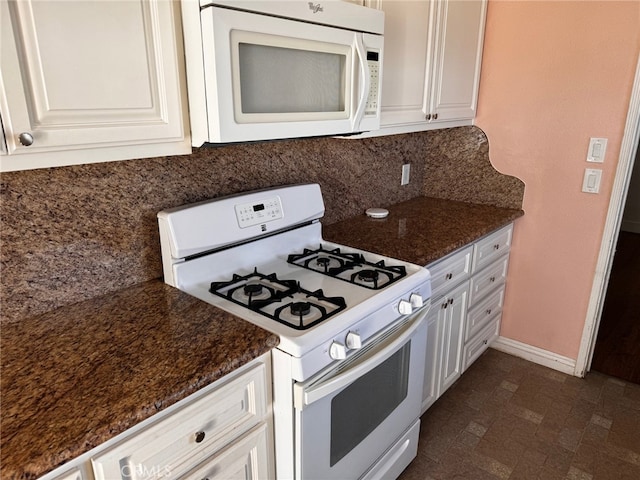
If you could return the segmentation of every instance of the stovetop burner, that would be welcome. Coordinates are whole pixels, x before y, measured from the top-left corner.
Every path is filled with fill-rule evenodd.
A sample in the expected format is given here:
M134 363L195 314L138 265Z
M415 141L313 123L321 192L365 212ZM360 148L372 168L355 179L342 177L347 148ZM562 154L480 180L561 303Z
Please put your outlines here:
M363 287L376 290L381 289L406 276L406 268L401 265L386 265L384 261L375 262L369 262L363 254L343 252L338 248L327 250L320 246L317 250L312 250L305 248L302 253L288 255L288 263L306 268Z
M300 330L307 329L343 310L347 307L344 297L326 297L322 290L310 291L303 289L296 280L278 279L276 274L262 274L255 268L253 273L243 276L233 274L233 278L228 281L211 282L209 292L217 295L288 326Z

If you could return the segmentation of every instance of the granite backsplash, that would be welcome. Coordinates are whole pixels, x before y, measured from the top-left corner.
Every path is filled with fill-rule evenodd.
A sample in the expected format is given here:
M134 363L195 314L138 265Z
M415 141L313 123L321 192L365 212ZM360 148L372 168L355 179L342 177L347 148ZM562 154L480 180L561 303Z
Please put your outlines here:
M189 155L92 164L17 172L3 173L0 182L0 269L1 322L14 321L162 276L162 271L156 213L166 208L249 190L295 183L318 182L322 188L326 210L323 222L329 224L360 214L368 207L383 207L423 195L521 209L524 185L520 180L496 172L489 162L487 137L476 126L451 129L362 139L319 138L197 148ZM411 183L400 187L401 165L411 163Z

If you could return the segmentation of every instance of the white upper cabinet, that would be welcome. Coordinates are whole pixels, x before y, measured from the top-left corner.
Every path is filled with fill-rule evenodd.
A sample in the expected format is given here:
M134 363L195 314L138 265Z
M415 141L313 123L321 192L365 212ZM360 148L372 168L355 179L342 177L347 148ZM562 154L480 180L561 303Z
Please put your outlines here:
M486 0L376 0L368 5L382 9L385 13L385 56L383 68L381 134L407 132L472 124L476 111L486 11Z
M0 169L5 171L186 153L191 153L188 130L179 5L169 0L67 1L10 0L0 3L1 40L0 81L0 108L5 138L4 153L0 158Z

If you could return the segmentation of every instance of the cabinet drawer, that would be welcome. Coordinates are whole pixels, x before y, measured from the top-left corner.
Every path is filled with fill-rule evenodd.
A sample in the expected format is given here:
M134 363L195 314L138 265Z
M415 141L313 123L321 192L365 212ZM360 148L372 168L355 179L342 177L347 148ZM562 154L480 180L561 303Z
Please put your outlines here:
M427 266L431 274L432 294L432 298L435 298L442 294L446 291L455 286L469 277L471 269L471 262L473 247L469 246L457 252L456 252L445 258Z
M465 336L465 341L467 342L473 338L490 320L502 311L504 300L504 286L487 297L468 312Z
M267 400L266 369L265 364L261 363L256 366L188 405L102 453L92 459L96 480L108 480L138 478L152 479L169 476L173 478L183 474L190 468L210 456L217 450L264 420L268 410Z
M55 480L83 480L87 479L87 476L83 475L82 471L78 468L75 468L55 478Z
M473 267L472 271L476 272L485 266L489 264L509 250L512 242L513 225L510 224L480 240L474 245L473 260Z
M273 469L271 465L269 452L268 425L263 422L238 440L200 465L182 478L198 480L202 479L215 480L239 479L254 480L273 478Z
M477 302L481 300L491 291L505 283L507 272L509 256L505 255L478 273L473 275L471 279L470 299L469 306L474 307Z
M500 320L501 316L497 314L481 332L463 347L462 371L464 372L491 344L499 335L500 325Z

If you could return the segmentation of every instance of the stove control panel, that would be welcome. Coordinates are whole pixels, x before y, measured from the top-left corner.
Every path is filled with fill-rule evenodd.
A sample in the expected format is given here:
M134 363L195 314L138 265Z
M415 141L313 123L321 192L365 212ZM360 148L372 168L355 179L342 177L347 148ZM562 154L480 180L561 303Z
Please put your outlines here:
M283 218L283 212L281 200L278 195L264 201L235 205L236 217L240 228L245 228Z

